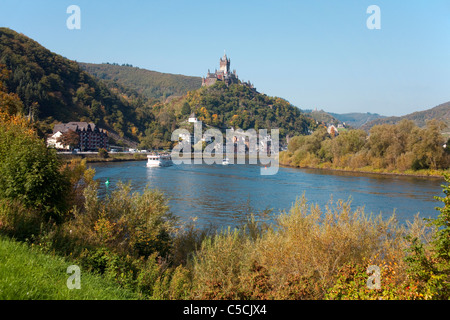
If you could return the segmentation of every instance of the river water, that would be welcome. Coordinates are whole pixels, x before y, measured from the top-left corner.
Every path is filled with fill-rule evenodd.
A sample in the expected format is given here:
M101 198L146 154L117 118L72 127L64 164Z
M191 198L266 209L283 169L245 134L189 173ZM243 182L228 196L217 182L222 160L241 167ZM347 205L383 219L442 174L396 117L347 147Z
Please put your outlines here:
M239 225L251 210L258 217L268 217L261 212L267 209L272 209L272 213L269 217L274 218L281 211L288 211L296 200L304 194L311 204L318 204L323 208L329 202L330 198L347 200L351 197L352 208L363 207L366 213L381 214L385 219L395 213L400 223L411 221L418 212L422 218L435 217L440 213L434 208L442 206L433 196L443 196L441 185L444 181L437 178L430 178L353 173L314 169L301 169L280 167L276 175L260 175L260 167L256 165L189 165L185 164L162 168L146 168L146 161L127 161L123 162L89 164L96 170L96 178L100 183L100 195L104 195L107 190L104 182L108 179L110 183L108 188L109 192L120 182L131 182L134 191L140 191L147 187L160 189L168 197L171 212L185 221L192 217L197 217L198 226L213 225L220 228Z

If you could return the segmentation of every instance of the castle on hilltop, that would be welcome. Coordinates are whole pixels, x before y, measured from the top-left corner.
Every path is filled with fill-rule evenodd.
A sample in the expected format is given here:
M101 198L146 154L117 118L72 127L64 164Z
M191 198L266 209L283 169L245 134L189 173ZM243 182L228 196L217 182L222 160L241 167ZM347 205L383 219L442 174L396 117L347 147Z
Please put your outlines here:
M220 64L219 62L220 69L218 70L216 69L214 73L211 73L209 69L206 77L202 78L202 86L210 86L219 81L223 81L227 85L234 83L240 83L235 69L231 73L230 65L230 61L225 52L222 58L220 58ZM254 87L250 82L242 83L252 88Z

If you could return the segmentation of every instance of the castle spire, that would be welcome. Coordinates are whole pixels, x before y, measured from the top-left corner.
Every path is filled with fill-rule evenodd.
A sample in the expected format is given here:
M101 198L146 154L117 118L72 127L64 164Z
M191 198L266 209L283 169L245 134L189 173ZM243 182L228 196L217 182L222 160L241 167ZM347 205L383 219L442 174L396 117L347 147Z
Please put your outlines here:
M226 61L228 61L227 54L226 56L226 51L224 48L224 54L221 60Z

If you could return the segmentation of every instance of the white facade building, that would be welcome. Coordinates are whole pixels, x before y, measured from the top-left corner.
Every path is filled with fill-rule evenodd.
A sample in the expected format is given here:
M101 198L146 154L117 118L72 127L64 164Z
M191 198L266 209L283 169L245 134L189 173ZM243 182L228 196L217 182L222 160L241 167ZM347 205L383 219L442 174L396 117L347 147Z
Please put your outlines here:
M57 131L56 133L47 138L47 147L50 147L58 149L64 149L68 150L71 148L68 146L66 146L59 142L58 141L59 138L63 135L61 131Z

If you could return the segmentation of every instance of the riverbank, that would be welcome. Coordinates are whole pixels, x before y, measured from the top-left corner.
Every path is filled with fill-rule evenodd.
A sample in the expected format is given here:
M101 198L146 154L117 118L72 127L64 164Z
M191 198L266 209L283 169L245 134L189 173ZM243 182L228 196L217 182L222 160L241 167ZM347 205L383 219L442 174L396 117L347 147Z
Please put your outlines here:
M66 162L69 162L74 159L85 159L87 163L113 162L132 161L143 161L147 160L147 154L133 153L109 153L107 158L103 157L96 153L90 154L79 154L75 153L73 154L58 154L59 158Z
M403 176L422 177L428 177L444 179L443 174L446 173L450 173L450 170L440 170L424 169L415 171L411 170L404 171L381 169L375 169L369 166L361 168L336 167L332 167L330 163L326 163L320 164L316 166L295 166L288 164L284 163L280 161L280 165L287 168L308 169L314 169L340 172L359 173L381 175Z

